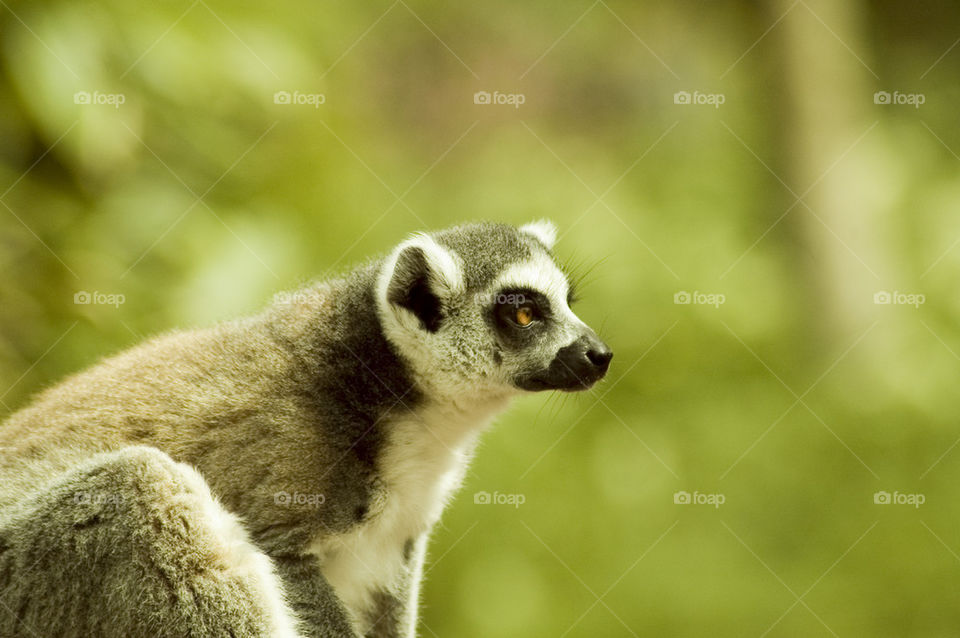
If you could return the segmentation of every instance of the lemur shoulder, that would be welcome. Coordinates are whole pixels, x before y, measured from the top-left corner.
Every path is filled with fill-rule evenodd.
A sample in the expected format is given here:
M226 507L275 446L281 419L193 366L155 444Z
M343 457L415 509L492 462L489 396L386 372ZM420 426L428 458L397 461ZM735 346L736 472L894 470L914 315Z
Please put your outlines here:
M570 282L551 254L556 230L546 221L517 228L488 222L411 236L385 257L366 263L345 275L283 296L259 315L207 328L164 335L113 357L46 390L0 425L0 636L263 636L414 637L418 592L428 534L461 481L480 433L514 396L525 392L586 389L605 375L612 355L608 347L570 310Z

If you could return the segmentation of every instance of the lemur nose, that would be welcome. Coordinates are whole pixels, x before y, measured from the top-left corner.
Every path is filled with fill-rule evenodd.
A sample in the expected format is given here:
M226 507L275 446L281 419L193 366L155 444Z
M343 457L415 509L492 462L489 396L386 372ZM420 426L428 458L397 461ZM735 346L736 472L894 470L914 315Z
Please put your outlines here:
M595 366L605 372L608 368L613 355L612 351L604 344L599 344L590 348L587 353L588 360Z

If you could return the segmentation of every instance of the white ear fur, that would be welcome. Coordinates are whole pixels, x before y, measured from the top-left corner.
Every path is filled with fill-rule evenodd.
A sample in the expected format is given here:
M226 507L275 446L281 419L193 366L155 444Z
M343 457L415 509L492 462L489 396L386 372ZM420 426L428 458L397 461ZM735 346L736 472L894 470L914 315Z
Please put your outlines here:
M555 225L549 220L544 219L526 224L520 227L520 232L530 235L540 241L548 250L552 249L556 241L557 235L557 230Z
M411 246L416 246L423 250L427 260L431 274L431 282L436 288L439 295L461 293L465 286L462 270L456 257L449 251L440 245L430 236L424 233L417 233L399 247L395 254L399 255L403 250Z
M388 290L396 269L398 258L407 249L413 247L420 248L425 255L430 273L430 284L440 297L456 294L463 291L465 287L463 272L456 256L440 245L430 236L424 233L417 233L396 247L385 261L377 283L378 303L389 305L387 301Z

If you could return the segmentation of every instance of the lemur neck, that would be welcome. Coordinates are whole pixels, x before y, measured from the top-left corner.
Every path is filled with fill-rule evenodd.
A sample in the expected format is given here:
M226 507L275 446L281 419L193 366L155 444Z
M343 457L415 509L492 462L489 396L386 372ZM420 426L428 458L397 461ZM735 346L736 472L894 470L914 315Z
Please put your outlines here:
M451 448L456 448L473 439L490 425L509 405L510 397L506 395L489 395L491 396L462 398L458 400L431 401L424 404L418 415L421 419L425 428L429 428L430 432Z
M432 387L429 374L419 374L401 356L385 334L376 311L375 279L378 267L372 264L352 272L345 278L284 296L290 302L275 304L265 315L272 335L292 351L297 367L298 386L322 411L348 414L369 425L386 425L394 419L420 421L436 435L452 443L482 429L509 403L510 395L501 391L476 387Z
M388 414L415 411L423 403L424 396L407 367L384 335L377 316L373 285L376 269L373 264L359 269L340 279L289 295L296 302L287 305L275 304L266 315L272 334L292 352L297 368L299 390L315 401L319 410L332 411L371 424L378 422Z

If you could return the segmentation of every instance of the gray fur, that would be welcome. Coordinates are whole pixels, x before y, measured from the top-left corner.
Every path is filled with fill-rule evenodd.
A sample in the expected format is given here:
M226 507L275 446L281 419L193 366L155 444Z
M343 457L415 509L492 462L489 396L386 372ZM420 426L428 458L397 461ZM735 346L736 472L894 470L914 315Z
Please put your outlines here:
M0 531L0 568L3 584L0 636L269 636L271 628L264 621L267 604L257 595L255 583L229 561L228 539L210 526L203 509L208 496L191 489L183 467L155 448L135 446L94 456L6 511ZM343 611L333 608L330 617Z
M166 334L111 358L44 391L0 427L0 636L272 636L284 618L298 625L298 636L410 636L416 612L416 589L431 521L416 522L397 539L395 553L401 566L392 581L368 588L361 608L346 606L327 574L328 562L346 551L336 544L358 529L377 524L401 490L388 462L406 458L392 436L430 437L426 419L454 404L487 406L448 439L467 458L472 448L472 432L484 426L503 399L519 392L512 379L535 360L543 370L569 338L570 326L552 327L522 347L498 337L485 306L477 300L509 266L549 252L542 242L507 225L479 224L442 231L430 237L459 263L462 288L446 280L428 252L390 272L390 257L369 262L340 279L318 283L283 298L258 315L206 329ZM424 294L437 296L421 313L434 314L435 329L407 328L403 288L423 270ZM379 292L382 278L390 278L388 300Z
M526 260L535 251L547 253L546 249L535 239L517 232L513 227L491 223L481 223L444 230L435 235L437 243L454 251L466 263L471 265L465 271L468 293L476 293L484 291L492 282L496 276L504 272L508 265Z

